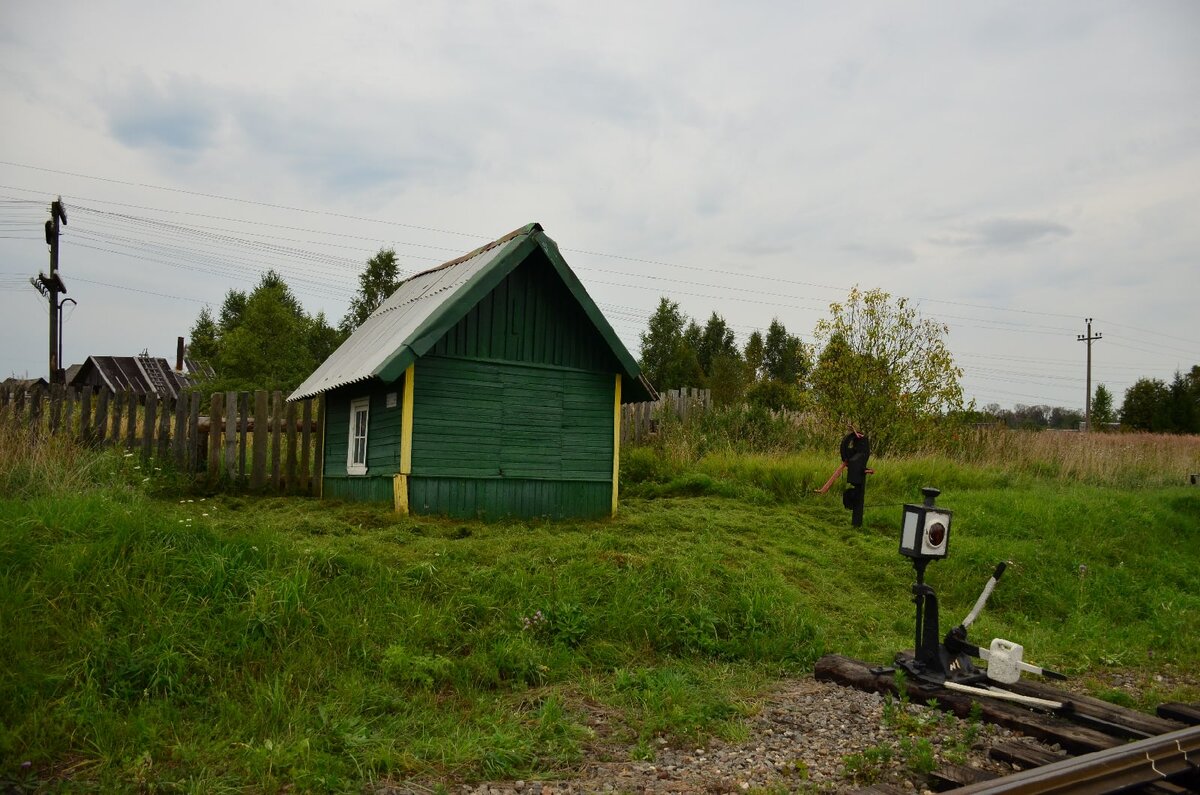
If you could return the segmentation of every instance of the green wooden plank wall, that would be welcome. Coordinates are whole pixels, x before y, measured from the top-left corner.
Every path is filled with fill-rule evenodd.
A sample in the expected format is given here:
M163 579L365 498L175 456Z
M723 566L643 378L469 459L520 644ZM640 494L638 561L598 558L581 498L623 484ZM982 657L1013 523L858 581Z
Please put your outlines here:
M414 476L497 478L523 478L611 482L613 445L613 374L591 373L516 364L425 356L416 365L412 455Z
M386 478L388 494L387 499L391 500L391 479L399 470L403 377L392 384L382 384L374 380L348 386L328 393L325 423L324 459L326 479L347 475L350 401L369 394L367 478ZM395 394L395 407L387 408L387 394Z
M414 513L447 515L460 518L544 517L557 518L598 518L608 516L611 511L611 485L603 482L530 480L505 478L489 479L415 476L410 478L410 508Z
M326 475L323 480L323 490L322 495L324 499L337 499L360 502L364 501L393 503L393 486L392 477L353 476L332 476Z
M535 363L616 374L620 368L608 347L557 274L543 252L539 248L474 307L436 344L429 354Z

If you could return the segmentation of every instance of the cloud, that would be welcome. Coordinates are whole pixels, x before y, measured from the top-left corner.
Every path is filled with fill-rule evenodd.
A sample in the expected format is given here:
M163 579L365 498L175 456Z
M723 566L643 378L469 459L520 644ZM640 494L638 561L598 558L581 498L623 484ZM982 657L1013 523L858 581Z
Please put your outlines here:
M930 242L938 245L961 248L1001 250L1014 250L1038 243L1049 242L1072 234L1072 230L1064 225L1047 220L1008 218L992 218L929 238Z
M153 82L143 76L137 76L119 93L109 99L105 111L110 129L115 138L126 146L137 149L151 149L179 156L196 154L210 146L220 125L222 112L217 96L206 86L198 81L172 76L159 83Z
M915 261L915 255L911 248L898 246L853 243L842 245L842 250L880 263L911 263Z

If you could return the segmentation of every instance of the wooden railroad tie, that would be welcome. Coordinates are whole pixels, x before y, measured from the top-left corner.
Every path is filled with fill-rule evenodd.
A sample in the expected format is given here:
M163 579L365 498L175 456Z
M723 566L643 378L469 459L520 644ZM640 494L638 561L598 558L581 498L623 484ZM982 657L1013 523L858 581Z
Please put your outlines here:
M976 707L982 719L1068 751L1062 757L1016 739L998 744L991 749L992 758L1024 769L1007 777L958 765L944 765L930 776L930 784L939 791L1032 793L1037 792L1107 793L1132 790L1153 793L1200 792L1200 705L1166 704L1159 706L1157 717L1083 695L1069 693L1039 682L1023 681L1005 687L1011 692L1062 703L1063 707L1051 715L1008 702L978 697L910 678L905 681L907 698L916 703L935 703L941 709L966 719ZM880 669L842 655L827 655L816 662L814 678L870 692L898 695L895 677L890 669ZM865 793L889 793L886 783L859 791Z

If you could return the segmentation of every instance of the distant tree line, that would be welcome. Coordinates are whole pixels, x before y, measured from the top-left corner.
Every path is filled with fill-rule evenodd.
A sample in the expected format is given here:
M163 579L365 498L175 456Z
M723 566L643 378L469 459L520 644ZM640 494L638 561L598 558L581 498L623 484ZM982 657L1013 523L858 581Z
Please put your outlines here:
M1121 424L1131 429L1154 432L1173 433L1200 433L1200 365L1193 365L1187 374L1177 371L1169 384L1161 379L1141 378L1127 389L1119 415Z
M881 290L861 291L855 287L844 302L830 304L830 316L817 323L812 347L790 333L778 318L772 319L765 334L755 330L740 348L726 321L714 311L703 326L682 313L677 303L663 297L641 336L641 366L645 375L658 390L694 386L709 387L715 405L745 404L756 408L806 411L824 419L829 426L844 430L848 425L870 433L876 451L913 445L941 417L964 410L959 370L944 343L949 327L920 317L904 298L895 299Z
M1177 371L1170 385L1161 379L1141 378L1126 390L1123 404L1119 409L1115 406L1112 392L1102 383L1097 386L1092 399L1092 429L1107 430L1118 426L1127 430L1168 433L1200 433L1200 365L1194 365L1187 374ZM1033 429L1075 429L1081 427L1085 420L1084 411L1040 404L1032 405L1016 404L1013 409L1002 409L996 402L985 406L971 417L975 422L1001 422L1010 428Z

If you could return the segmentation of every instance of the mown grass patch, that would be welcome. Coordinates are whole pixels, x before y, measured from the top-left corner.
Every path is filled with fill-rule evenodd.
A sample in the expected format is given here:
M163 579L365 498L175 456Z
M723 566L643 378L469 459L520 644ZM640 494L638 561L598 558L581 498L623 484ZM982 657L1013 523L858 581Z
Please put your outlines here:
M602 711L635 755L652 756L658 738L688 743L712 734L737 739L753 692L777 676L803 674L825 650L884 663L912 641L911 569L897 553L900 503L920 499L915 487L931 483L945 489L939 501L956 512L950 558L930 568L947 626L963 618L998 559L1012 566L971 636L1017 639L1033 661L1074 673L1173 666L1194 671L1200 658L1200 597L1192 584L1200 563L1200 492L1189 488L1113 488L1033 480L992 467L967 466L939 456L881 461L869 492L865 527L853 530L836 494L814 495L832 467L820 454L790 457L713 455L685 468L638 454L643 477L626 485L619 518L600 522L474 522L394 515L387 507L283 498L185 496L164 499L130 459L104 453L70 489L0 491L0 781L24 776L91 789L344 790L383 778L467 779L548 775L576 765L594 736L587 715ZM1200 698L1198 692L1161 690L1154 698Z

